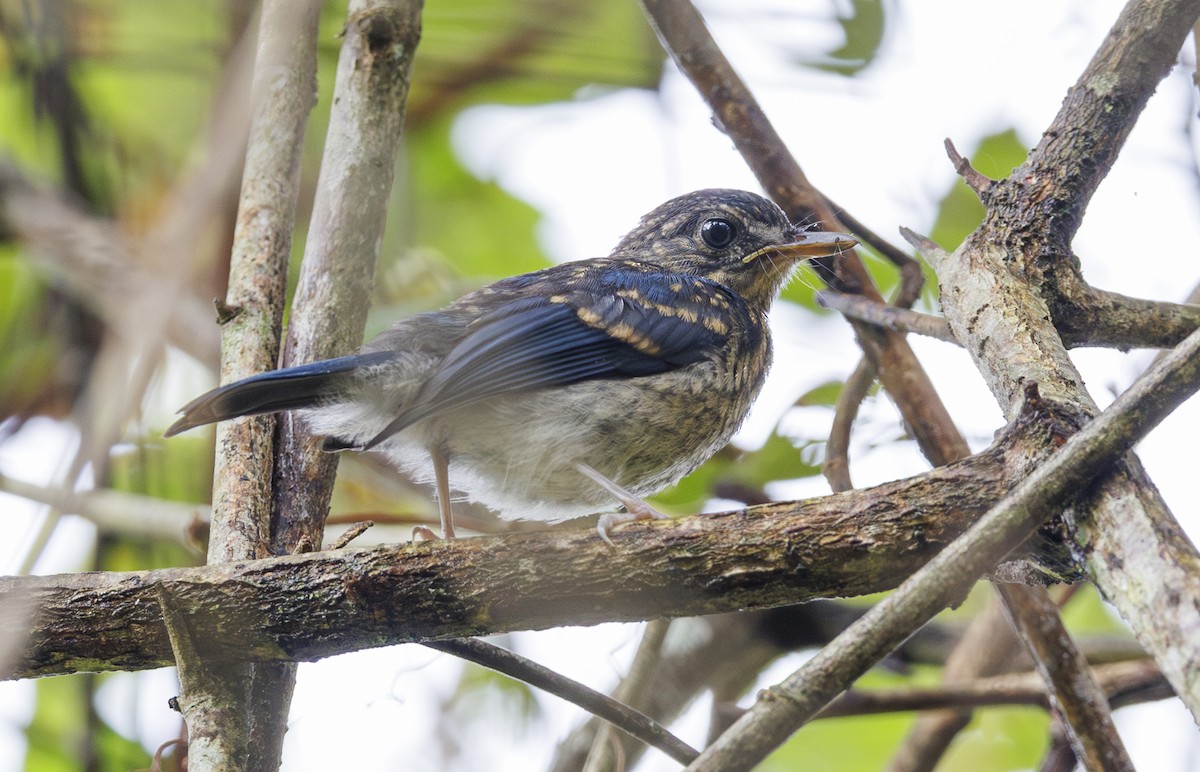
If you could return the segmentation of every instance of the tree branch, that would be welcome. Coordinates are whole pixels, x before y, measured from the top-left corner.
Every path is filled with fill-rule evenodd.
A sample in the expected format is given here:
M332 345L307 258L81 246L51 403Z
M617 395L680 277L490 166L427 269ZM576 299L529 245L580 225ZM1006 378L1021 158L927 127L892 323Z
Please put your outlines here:
M1056 287L1070 288L1079 268L1069 246L1088 200L1113 160L1158 80L1168 71L1200 10L1200 1L1133 0L1125 9L1027 162L990 189L985 223L949 257L934 247L925 252L940 276L943 311L1007 415L1014 415L1026 383L1037 382L1050 408L1065 420L1083 422L1097 411L1051 322ZM1179 527L1135 458L1127 458L1118 472L1090 491L1086 512L1070 512L1070 524L1094 582L1117 607L1194 715L1200 716L1200 686L1191 663L1200 660L1200 610L1189 599L1200 597L1200 556ZM1155 576L1153 589L1136 577Z
M315 101L316 43L320 3L314 0L298 4L276 0L262 5L252 90L252 117L230 263L229 289L222 310L222 381L228 382L276 367L287 274L299 184L299 160L307 118ZM205 662L205 677L184 682L181 703L219 701L219 709L188 711L189 755L194 770L256 770L278 767L285 725L279 714L287 709L292 683L291 673L233 658L215 658ZM210 564L264 557L270 553L271 478L274 420L268 415L218 425L208 560ZM188 694L191 689L205 690L206 695ZM224 738L241 738L237 745Z
M925 620L963 596L972 582L1030 534L1042 519L1072 493L1086 488L1096 473L1107 468L1200 386L1200 330L1140 378L1110 408L1068 440L1064 446L1006 496L973 527L924 566L785 681L765 693L755 706L688 768L698 770L739 770L751 768L853 681L903 640L915 624ZM1026 394L1037 402L1034 388Z
M846 692L819 713L815 719L922 710L942 710L1007 705L1034 705L1049 709L1052 702L1040 677L1033 671L978 679L960 684L944 684L930 688L917 687L886 690L858 690ZM1094 671L1102 692L1110 696L1112 707L1169 698L1175 695L1151 659L1098 666Z
M0 625L33 621L27 649L4 669L4 676L21 678L87 670L140 669L171 664L170 649L153 597L156 584L167 584L206 656L261 661L309 660L371 646L566 625L695 615L796 603L813 597L859 595L893 587L963 530L1029 470L1022 462L1040 457L1056 435L1054 427L1032 420L1018 424L985 453L922 475L847 494L668 521L629 524L615 530L616 551L594 538L594 529L563 530L315 553L225 565L128 573L77 574L48 577L0 577Z
M1005 615L1003 605L994 593L989 593L988 605L974 617L946 659L941 678L943 689L952 689L985 677L1004 673L1013 668L1022 650L1012 626ZM919 715L889 761L886 772L927 772L935 769L955 738L971 721L973 713L968 706L956 706L951 710L940 710Z
M662 752L681 764L686 764L699 755L697 751L684 743L656 722L626 704L569 679L514 653L475 638L429 642L430 648L450 654L520 680L579 706Z
M1023 638L1046 685L1050 700L1063 724L1076 755L1086 769L1132 771L1134 767L1113 723L1106 697L1091 670L1070 639L1055 604L1044 589L998 582L997 589L1003 598L1014 625Z
M850 317L899 332L912 332L954 344L959 345L949 325L944 319L894 305L871 300L863 296L824 291L817 294L817 302L823 307L830 308Z
M698 11L689 0L642 0L648 16L668 52L713 111L714 120L733 142L766 191L797 222L819 222L829 229L839 229L840 220L827 199L813 187L747 87L718 48ZM971 450L958 432L932 384L901 334L850 320L864 354L872 359L884 388L888 391L925 456L936 466L967 456ZM847 250L835 260L818 260L813 263L822 279L835 291L861 294L878 301L882 299L854 250Z
M335 94L307 240L282 356L284 367L348 354L362 342L370 292L390 198L413 62L421 31L422 0L355 0L350 3L334 90ZM320 451L319 442L289 413L279 418L279 449L273 483L275 499L272 528L272 553L279 554L320 548L338 456Z

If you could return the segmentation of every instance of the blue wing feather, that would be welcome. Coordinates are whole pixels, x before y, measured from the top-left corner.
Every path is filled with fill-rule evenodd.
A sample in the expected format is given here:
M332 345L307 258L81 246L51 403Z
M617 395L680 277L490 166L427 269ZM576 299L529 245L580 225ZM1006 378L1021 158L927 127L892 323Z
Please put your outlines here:
M425 382L409 406L365 447L372 447L414 422L501 394L569 384L585 380L645 376L683 367L709 357L725 342L726 336L674 309L686 309L701 315L712 308L714 295L723 303L745 305L736 295L719 284L690 277L673 277L633 270L618 270L609 265L578 285L589 289L559 296L541 292L503 302L473 322L468 331ZM641 346L630 340L629 330L635 330Z

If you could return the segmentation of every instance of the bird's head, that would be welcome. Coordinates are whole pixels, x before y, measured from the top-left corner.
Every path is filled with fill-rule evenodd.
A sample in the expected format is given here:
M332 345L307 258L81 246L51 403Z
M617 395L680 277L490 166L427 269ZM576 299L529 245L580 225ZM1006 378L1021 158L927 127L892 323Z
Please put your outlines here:
M834 255L855 245L857 240L845 234L803 230L794 226L776 204L756 194L734 189L708 189L690 193L668 201L643 217L638 226L624 237L613 251L612 256L634 258L659 264L669 271L708 278L732 289L752 304L766 309L799 260Z

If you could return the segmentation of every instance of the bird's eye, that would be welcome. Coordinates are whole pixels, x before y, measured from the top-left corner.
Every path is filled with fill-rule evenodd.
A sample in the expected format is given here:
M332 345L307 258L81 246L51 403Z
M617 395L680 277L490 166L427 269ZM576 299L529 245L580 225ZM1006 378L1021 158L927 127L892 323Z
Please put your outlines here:
M733 243L737 236L737 229L735 225L726 219L713 218L705 221L701 227L701 237L708 246L714 249L725 249Z

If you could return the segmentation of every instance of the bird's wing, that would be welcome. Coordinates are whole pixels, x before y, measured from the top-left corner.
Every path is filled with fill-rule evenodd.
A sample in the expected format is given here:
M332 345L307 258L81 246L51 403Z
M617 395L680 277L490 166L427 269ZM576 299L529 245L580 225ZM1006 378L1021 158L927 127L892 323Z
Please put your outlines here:
M433 371L407 408L365 447L371 447L416 421L505 393L570 384L586 380L650 375L682 367L708 357L726 341L728 310L743 303L733 292L718 284L697 277L653 274L610 266L579 278L570 292L526 294L499 303L471 324L467 333Z

